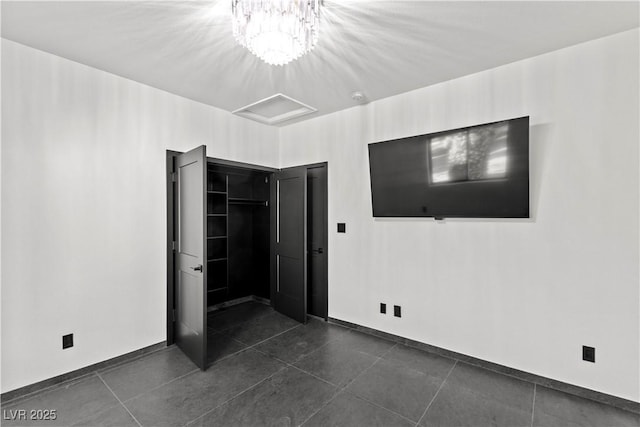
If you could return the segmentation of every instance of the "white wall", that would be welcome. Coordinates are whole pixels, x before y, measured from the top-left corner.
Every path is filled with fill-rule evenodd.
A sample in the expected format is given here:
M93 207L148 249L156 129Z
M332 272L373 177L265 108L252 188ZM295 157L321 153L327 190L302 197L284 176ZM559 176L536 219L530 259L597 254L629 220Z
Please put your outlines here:
M209 156L274 166L278 163L278 131L189 100L2 39L2 359L2 393L165 340L166 281L165 149L184 151L206 143ZM61 335L74 332L75 347L62 351Z
M636 401L640 400L639 381L640 340L639 247L639 107L638 30L634 30L325 116L281 129L281 166L329 161L329 315L490 361ZM372 219L367 150L368 143L522 116L531 117L530 146L532 220L448 220L439 224L430 219ZM379 302L402 305L403 318L378 313ZM581 361L582 344L596 347L596 364ZM335 234L335 222L347 222L347 234Z

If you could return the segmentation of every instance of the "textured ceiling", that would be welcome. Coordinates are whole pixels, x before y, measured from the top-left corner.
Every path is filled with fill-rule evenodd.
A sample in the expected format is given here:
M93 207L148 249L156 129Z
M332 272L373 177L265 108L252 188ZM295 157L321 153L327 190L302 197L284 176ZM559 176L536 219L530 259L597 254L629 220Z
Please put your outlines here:
M319 45L309 54L283 67L269 66L235 43L230 26L230 0L192 1L164 1L147 2L95 1L56 2L2 1L2 37L198 101L230 111L281 92L319 110L305 119L356 105L350 94L359 89L371 101L469 74L639 26L639 2L551 1L368 1L356 0L334 1L325 0Z

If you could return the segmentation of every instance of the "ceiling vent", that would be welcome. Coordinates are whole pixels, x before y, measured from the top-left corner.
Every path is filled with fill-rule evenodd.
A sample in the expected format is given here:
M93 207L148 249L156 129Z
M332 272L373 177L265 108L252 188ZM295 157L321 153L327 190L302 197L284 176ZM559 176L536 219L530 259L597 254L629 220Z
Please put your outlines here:
M263 123L270 125L275 125L298 117L316 112L316 109L287 96L279 93L233 111L234 114Z

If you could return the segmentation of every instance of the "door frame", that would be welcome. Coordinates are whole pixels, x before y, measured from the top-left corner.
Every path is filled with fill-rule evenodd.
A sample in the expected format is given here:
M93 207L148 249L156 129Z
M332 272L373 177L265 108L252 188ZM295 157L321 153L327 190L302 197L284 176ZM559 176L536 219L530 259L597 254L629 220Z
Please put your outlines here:
M174 301L175 271L176 257L175 247L177 227L175 222L177 217L176 212L177 204L175 199L176 193L175 170L175 160L176 156L183 153L176 151L166 150L166 188L167 194L166 201L167 205L166 218L167 231L166 238L167 272L167 279L166 332L166 338L167 346L171 345L175 343L175 337L174 324L175 320L174 313L175 306Z

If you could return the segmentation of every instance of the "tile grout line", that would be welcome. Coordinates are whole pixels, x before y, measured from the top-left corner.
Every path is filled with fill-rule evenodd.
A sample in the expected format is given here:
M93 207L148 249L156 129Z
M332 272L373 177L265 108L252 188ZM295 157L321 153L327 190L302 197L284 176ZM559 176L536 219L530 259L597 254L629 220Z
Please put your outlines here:
M259 345L263 343L302 326L302 324L298 324L292 327L252 345L248 345L245 343L234 338L235 341L248 346L244 348L215 361L211 365L216 364L220 362L247 350L251 349L264 355L272 358L286 365L292 367L310 375L332 386L339 387L323 379L318 377L276 357L271 356L255 348ZM283 369L280 369L263 380L253 385L233 396L219 405L204 413L185 424L187 426L234 399L262 383L268 380ZM128 399L124 402L129 402L147 393L151 392L180 379L199 371L199 369L195 369L182 375L155 387L154 387ZM336 397L335 396L366 371L374 365L398 344L392 341L389 342L394 344L385 352L380 356L367 368L343 387L338 389L336 393L323 407ZM314 352L334 341L341 339L338 337L329 341L318 348ZM349 333L357 330L345 327L346 331L345 333ZM125 408L130 413L122 401L121 402Z
M379 362L381 360L392 350L399 344L395 343L393 345L379 356L377 358L371 365L366 368L359 374L341 388L340 391L344 390L350 385L354 382L366 372Z
M96 375L105 386L112 394L117 400L120 404L139 426L142 427L142 425L126 406L115 393L111 388L104 380L100 374L96 372Z
M341 339L343 337L337 337L329 340L312 351L306 354L301 355L293 362L288 362L276 356L270 354L261 350L254 348L254 350L266 356L274 359L291 367L295 369L311 376L336 388L340 388L340 384L335 384L314 374L314 373L307 371L293 364L315 353L328 345ZM349 333L348 330L345 334Z
M200 369L196 368L184 374L165 382L150 389L144 391L140 393L125 400L124 403L129 402L140 397L141 396L145 394L156 390L160 388L173 382L183 378L196 372L200 371Z
M332 397L321 407L307 418L301 425L305 423L317 413L333 401L340 392L344 391L375 406L399 416L408 421L413 422L413 421L394 411L379 405L378 404L367 399L345 390L348 386L378 362L395 347L402 344L384 339L381 337L375 337L388 342L392 344L390 348L377 357L376 360L359 374L343 386L331 382L316 375L315 374L284 360L260 350L254 349L268 357L272 358L290 367L308 375L336 388L336 391ZM299 359L305 358L327 346L328 345L333 342L339 341L342 337L337 337L328 341L309 353L302 356ZM356 330L348 328L346 328L345 335L354 332L360 332Z
M302 326L302 324L298 324L286 330L285 330L270 337L262 340L254 344L250 345L236 338L231 338L247 346L244 350L249 349L251 349L263 343L281 335L290 331L297 328Z
M229 338L233 341L245 347L242 348L236 351L219 358L210 363L207 360L207 369L212 366L216 364L232 357L252 347L246 344L233 338Z
M230 358L249 349L264 354L264 353L254 348L255 347L271 339L297 328L302 324L298 324L292 327L252 345L249 345L237 339L233 338L232 339L248 347L246 347L219 359L215 361L210 365L207 368L222 361ZM189 425L232 400L260 384L269 379L282 370L280 369L268 377L233 396L219 405L205 412L199 416L187 422L185 426ZM155 390L159 388L193 373L194 372L199 371L196 369L154 388L131 398L126 401L129 401L151 391Z
M309 375L331 386L335 387L337 391L334 394L327 402L300 424L300 426L307 422L312 417L331 402L344 389L339 386L328 381L298 367L289 362L283 360L275 356L269 354L263 351L252 347L255 347L262 343L303 325L300 324L288 330L246 348L251 348L255 351L284 364L287 366ZM330 343L338 340L342 337L338 337L328 341L311 352L302 357L306 357L324 347ZM348 330L344 333L346 334L350 332L349 328L344 328ZM254 387L262 383L262 381L257 384Z
M281 372L285 368L280 368L282 369L278 369L272 374L260 381L255 384L250 386L236 394L231 397L215 407L205 412L199 416L187 422L184 426L186 427L192 424L198 420L209 414L228 403L245 393L255 388L261 384L269 380L277 374Z
M532 404L531 424L531 427L533 427L534 422L535 404L536 400L537 384L534 383L533 399Z
M306 354L301 355L293 362L297 362L319 351L324 348L330 344L338 341L344 337L342 335L337 337L329 340L318 347L312 351ZM277 357L261 351L264 354L270 357L272 357L285 363L295 368L313 376L339 388L339 385L334 384L321 378L317 377L312 373L304 370L296 366L291 363L278 358ZM350 333L350 329L349 331L346 327L347 331L343 333L346 334Z
M340 390L350 394L355 397L364 401L372 405L394 414L412 423L415 422L414 421L399 413L391 409L385 407L377 403L372 401L365 397L359 395L346 389L349 385L353 383L359 377L375 365L397 346L402 346L403 344L395 342L393 346L386 351L375 360L372 365L369 366L353 379L349 382Z
M207 331L207 332L216 333L220 333L227 332L231 329L259 319L266 316L273 314L269 312L263 314L249 320L243 320L235 324L230 325L221 329L217 329L209 327L207 323ZM206 322L208 322L210 319L209 315ZM217 316L211 316L211 318L215 318Z
M302 422L297 427L301 427L306 423L318 413L332 402L333 402L338 395L341 391L342 390L338 390L332 395L330 399L327 400L320 408L315 411L310 415Z
M286 365L287 366L309 375L331 386L338 388L339 386L331 382L319 377L314 374L296 366L291 363L269 354L261 350L253 349L253 350L262 354L277 361Z
M214 362L214 364L250 349L275 360L289 367L290 364L275 357L269 355L259 350L255 347L271 339L302 326L302 324L298 324L288 329L256 343L229 355ZM240 392L223 402L219 405L205 412L199 416L187 422L184 426L188 426L238 397L270 379L284 369L278 369L278 370L264 379ZM247 344L234 338L231 338L245 345Z
M131 359L120 362L108 367L97 369L93 372L100 373L107 373L115 370L125 365L138 361L143 358L157 353L171 351L175 348L178 348L173 344L149 352L144 354L139 355Z
M216 364L232 357L249 349L256 351L258 351L252 348L256 346L263 342L275 337L283 333L287 332L300 326L301 325L297 325L293 327L271 337L257 343L253 345L248 346L228 355L216 360L206 367L207 369ZM152 388L127 399L125 402L128 402L141 396L145 394L156 390L166 385L183 378L196 372L200 371L200 369L196 368L184 374ZM248 345L246 343L233 339L236 341L244 345Z
M397 343L390 341L393 345L380 356L369 366L350 381L343 386L333 383L299 367L278 357L257 349L253 349L288 366L297 370L329 385L336 388L336 391L330 399L316 411L309 416L301 425L305 423L317 413L333 401L337 395L341 392L357 378L374 365L385 355L398 345ZM331 343L338 341L343 337L337 337L326 342L314 350L300 357L297 361L309 356L325 347ZM355 396L383 409L391 412L410 421L412 421L401 415L367 400L359 396ZM346 329L345 335L355 331L355 329L343 328Z
M342 392L351 384L358 378L376 364L387 354L394 348L399 344L394 343L391 347L379 356L377 358L373 363L357 375L350 381L346 383L342 388L338 387L332 398L327 401L327 402L314 412L301 423L300 426L304 425L307 422L323 409L327 406Z
M6 401L0 402L3 407L22 404L31 400L35 398L43 396L55 391L60 388L70 386L76 383L79 383L88 379L96 374L96 371L91 371L83 375L73 378L67 380L57 384L52 385L25 395L19 396L13 399Z
M446 382L452 372L457 365L458 361L456 359L453 365L450 369L448 373L440 385L438 389L433 397L425 409L424 413L422 415L416 424L416 427L418 427L426 415L428 411Z
M61 388L70 386L87 380L94 376L98 376L101 374L109 373L130 363L135 362L147 356L166 351L170 351L173 345L150 352L136 357L130 360L124 361L108 368L102 368L93 370L84 374L47 387L22 396L17 397L6 402L2 402L2 406L22 404L38 397L44 396ZM141 393L126 400L129 401L136 398L149 391L154 390L175 380L174 379ZM179 379L197 370L196 368L188 373L175 379Z
M336 395L341 392L346 392L351 394L366 401L369 401L346 390L348 386L349 386L373 367L399 344L391 341L394 344L388 349L381 354L373 361L371 365L370 365L339 389ZM384 340L384 338L376 337ZM383 409L388 410L387 407Z
M90 370L85 373L62 381L28 393L14 397L14 398L1 402L3 406L19 404L26 402L32 399L49 393L59 388L68 386L74 383L83 381L101 372L104 373L109 372L129 363L136 361L144 357L163 351L167 351L172 346L168 346L161 348L138 355L130 359L121 361L107 367L97 368Z
M179 348L173 344L173 345L158 349L135 357L130 360L123 361L107 368L96 369L79 376L49 386L15 398L2 402L2 406L21 404L54 391L62 387L86 380L100 373L104 374L120 368L125 365L139 360L150 355L171 350L172 347ZM139 397L148 392L153 391L172 382L180 379L199 370L195 369L159 385L129 398L124 402L128 402ZM302 325L297 325L282 332L257 343L244 348L219 359L212 363L212 365L258 345L268 340L298 327ZM335 325L348 331L355 331L356 329L350 328L345 326ZM218 333L227 331L235 326L231 326L219 331L213 333ZM243 345L248 345L235 339L234 340ZM247 323L249 321L244 321L239 324ZM257 318L266 316L262 315Z
M415 423L415 421L411 419L406 416L399 413L391 409L385 407L373 401L369 400L369 399L347 390L344 390L344 392L349 394L370 404L400 417L406 420L410 423Z

